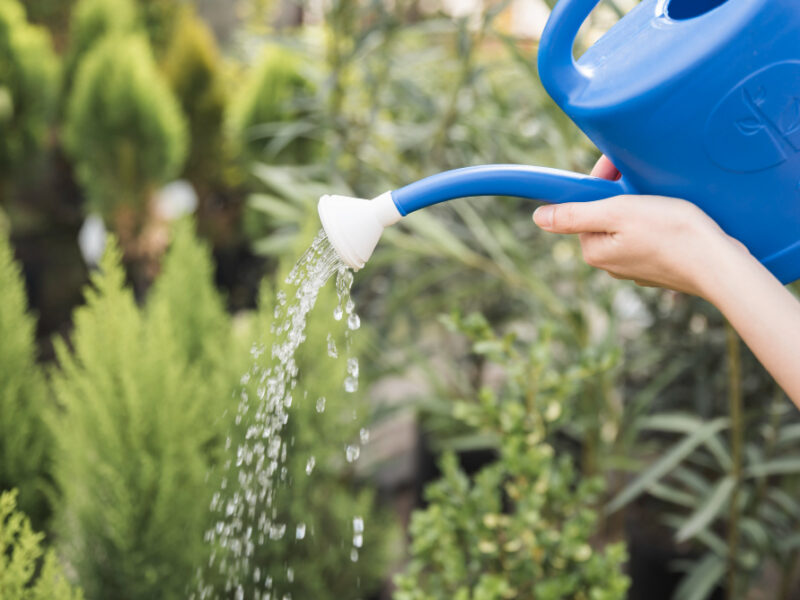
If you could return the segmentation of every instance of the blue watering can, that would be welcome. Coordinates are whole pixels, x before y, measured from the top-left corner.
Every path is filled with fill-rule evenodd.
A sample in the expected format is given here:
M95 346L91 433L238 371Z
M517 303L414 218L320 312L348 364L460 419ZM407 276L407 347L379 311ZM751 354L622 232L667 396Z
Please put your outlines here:
M538 60L539 76L548 93L622 173L621 180L611 181L553 169L515 165L490 165L455 170L436 175L370 200L323 195L318 210L329 239L349 267L361 268L371 255L384 228L418 209L456 198L489 195L514 196L556 203L597 200L622 194L664 195L687 199L700 207L730 235L738 239L784 284L800 278L800 0L644 0L576 61L572 51L579 28L600 0L561 0L553 11L541 40Z

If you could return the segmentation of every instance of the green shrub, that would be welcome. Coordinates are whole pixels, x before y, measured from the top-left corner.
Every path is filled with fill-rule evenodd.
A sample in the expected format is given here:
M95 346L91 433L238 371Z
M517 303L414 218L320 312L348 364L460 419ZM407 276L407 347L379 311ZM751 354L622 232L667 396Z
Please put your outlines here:
M107 35L119 36L135 31L138 26L137 11L134 0L79 0L71 14L69 45L65 61L65 80L71 86L79 64L91 49L95 46Z
M149 38L157 56L160 58L169 45L181 13L187 3L182 0L137 0Z
M24 9L16 0L4 0L0 5L0 184L9 179L19 169L26 167L28 163L44 145L55 103L59 65L48 35L43 28L31 25L26 20Z
M545 600L584 599L603 600L624 599L629 581L620 569L626 554L623 545L613 545L600 552L589 544L596 531L596 513L592 510L603 484L597 479L580 479L569 455L554 448L569 396L591 373L574 370L562 375L551 369L550 341L545 335L529 348L519 348L512 337L497 338L481 316L455 322L459 331L469 334L473 352L503 367L506 380L501 390L484 388L476 400L456 403L454 415L468 425L472 434L487 438L498 453L498 460L470 478L459 467L454 454L446 453L441 463L443 478L426 488L427 508L413 514L411 525L411 560L405 573L397 577L396 600L454 599L459 600L498 600L509 598Z
M275 162L303 164L311 162L319 151L319 142L311 137L310 125L306 122L314 92L314 85L307 75L303 57L289 49L275 45L267 45L258 63L252 71L230 110L230 126L234 137L240 145L246 159L262 158Z
M186 155L186 126L178 104L157 69L146 40L138 35L109 37L95 46L81 63L69 100L65 132L65 144L76 166L78 180L86 191L91 208L108 217L123 208L141 215L145 212L149 198L156 187L179 174Z
M52 550L46 552L40 547L45 535L33 531L29 520L24 514L16 510L16 492L3 492L0 496L0 597L4 600L81 600L83 596L79 590L72 588L66 578Z
M4 232L0 231L0 341L0 442L0 491L18 487L21 508L33 518L38 528L44 526L48 511L44 493L49 460L50 439L43 422L43 412L47 407L47 391L42 374L36 363L35 322L26 312L27 301L21 273L13 260L12 250Z
M64 550L71 557L89 598L165 599L183 598L196 567L206 562L208 549L202 537L209 524L208 508L214 483L205 478L220 449L228 423L223 415L236 381L224 381L220 374L240 370L230 349L230 325L224 319L209 277L211 271L207 251L191 240L191 227L179 228L148 311L139 311L129 290L125 289L119 251L112 241L86 295L86 305L76 311L71 351L63 341L56 346L60 370L53 375L53 387L63 409L55 424L58 451L54 471L64 498L58 507L57 522Z
M164 71L174 93L180 103L189 123L191 144L185 171L186 175L197 185L207 183L219 173L224 158L223 149L223 124L226 102L226 96L222 79L221 58L212 32L193 12L186 9L178 22L164 61Z

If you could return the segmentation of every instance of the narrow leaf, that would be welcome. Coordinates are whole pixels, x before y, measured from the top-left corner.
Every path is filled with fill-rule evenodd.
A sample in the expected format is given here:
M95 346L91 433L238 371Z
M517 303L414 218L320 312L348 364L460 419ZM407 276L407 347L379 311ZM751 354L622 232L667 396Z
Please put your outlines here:
M730 421L726 418L718 418L703 425L677 443L660 459L655 462L635 479L612 500L607 507L606 512L612 513L626 505L646 491L648 487L670 472L692 453L698 446L702 444L710 437L727 426Z
M708 553L690 570L681 582L673 597L676 600L704 600L709 597L714 589L719 583L726 571L726 565L724 560L715 554Z
M676 534L676 541L683 542L693 537L698 532L706 528L720 513L727 505L736 483L734 477L728 476L720 480L711 494L701 506L690 516L686 522Z

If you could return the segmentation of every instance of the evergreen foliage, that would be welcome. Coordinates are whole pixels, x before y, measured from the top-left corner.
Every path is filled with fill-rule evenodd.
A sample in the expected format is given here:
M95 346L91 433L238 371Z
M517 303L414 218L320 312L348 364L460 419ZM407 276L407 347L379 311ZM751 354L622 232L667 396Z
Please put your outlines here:
M101 41L107 35L117 36L122 35L135 31L138 26L137 8L134 0L79 0L72 13L70 23L70 33L69 46L65 60L65 82L72 83L79 64L91 49Z
M137 0L146 30L157 57L161 57L169 45L182 11L187 3L181 0Z
M496 443L499 459L470 478L460 468L454 454L445 454L441 464L443 478L426 488L427 508L413 514L411 525L411 560L405 573L397 577L396 600L501 600L508 597L523 600L623 600L629 583L621 569L627 555L622 544L609 546L602 553L589 544L595 531L596 513L588 507L597 502L603 484L597 479L581 479L567 453L556 454L553 444L565 411L565 400L590 373L576 369L561 376L550 367L550 340L545 336L523 352L516 348L512 337L497 338L481 315L454 322L457 329L470 337L473 352L505 367L508 379L502 391L483 389L477 402L458 402L454 414L476 433L487 435Z
M44 535L33 531L29 519L16 509L16 491L0 493L0 597L4 600L82 600L82 593L69 584L52 550L45 552L41 546Z
M32 159L44 144L55 104L58 81L59 64L46 31L41 27L32 25L27 22L24 9L17 0L3 0L0 4L0 182L8 178L18 169L25 167L27 162Z
M108 37L95 46L81 63L70 95L65 130L65 145L75 163L78 180L86 191L92 208L104 215L113 214L120 206L143 212L154 188L176 176L182 167L187 150L186 125L177 102L158 71L147 42L141 35L132 35Z
M208 549L202 540L209 521L210 490L215 487L205 477L219 450L228 423L221 417L236 380L223 382L220 374L239 368L215 362L217 355L208 353L216 343L222 353L228 340L211 337L222 329L219 299L213 295L207 251L186 237L192 235L190 226L178 230L150 309L140 312L125 285L120 253L113 239L86 295L86 305L76 311L71 352L63 341L56 346L60 369L53 377L54 390L64 410L56 424L57 458L54 473L64 496L58 512L58 531L90 598L165 599L184 598L195 568L207 560ZM219 360L234 362L231 352Z
M222 63L213 32L189 9L182 11L164 61L164 72L188 120L190 130L191 148L184 173L196 184L207 182L219 173L224 158L223 149L223 125L226 102L226 97L222 75Z
M311 109L310 101L315 91L315 86L307 74L302 56L282 46L268 44L263 51L259 61L250 74L241 92L232 104L230 114L230 126L233 134L247 159L262 158L272 162L307 164L319 153L319 142L310 137L310 126L306 121Z
M36 363L35 320L26 313L27 301L21 273L13 260L13 253L4 232L0 232L0 490L19 488L20 507L33 518L38 528L44 526L49 510L45 499L46 475L49 465L50 439L44 424L43 413L47 406L47 389L41 372Z

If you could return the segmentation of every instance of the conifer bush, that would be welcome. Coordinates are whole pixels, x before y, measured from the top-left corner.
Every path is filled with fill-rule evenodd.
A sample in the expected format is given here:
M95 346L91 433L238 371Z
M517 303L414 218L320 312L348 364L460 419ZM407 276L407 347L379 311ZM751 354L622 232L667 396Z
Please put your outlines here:
M545 336L527 348L520 348L512 336L496 337L482 316L454 320L455 329L469 336L474 353L503 366L507 379L502 389L483 389L478 398L457 403L453 414L468 426L470 432L483 434L493 441L499 458L470 478L460 468L454 454L446 453L441 461L442 478L426 488L427 508L414 513L411 523L411 560L404 574L398 576L395 600L501 600L509 597L524 600L623 600L629 583L621 568L626 556L623 544L616 544L599 551L589 543L596 532L596 513L592 509L603 486L598 479L581 479L569 454L554 449L569 397L592 373L576 369L561 375L550 366L550 342Z
M72 587L68 581L52 550L45 551L42 547L44 534L34 532L28 519L16 506L16 491L0 492L0 597L4 600L82 600L83 596L80 590Z
M107 35L117 36L122 35L135 31L139 25L135 0L79 0L72 11L70 22L69 45L65 61L65 80L68 84L72 83L79 64L89 51Z
M237 380L225 380L223 374L242 371L230 346L230 328L210 279L211 267L207 250L193 240L192 227L186 226L178 230L150 305L142 312L125 286L120 252L113 239L86 294L86 305L75 312L72 350L62 341L56 347L60 368L53 376L53 386L62 411L53 423L58 451L54 471L63 496L57 511L57 527L64 552L69 555L89 598L164 599L185 598L196 567L207 562L208 549L202 537L209 524L208 508L214 483L207 481L207 473L218 456L228 424L223 415Z
M226 97L222 73L222 61L212 32L191 10L185 9L177 23L164 59L164 69L167 79L187 118L190 132L191 146L185 169L188 178L201 187L219 174L224 159L223 146L224 142L223 125L226 103Z
M0 5L0 186L32 159L45 143L55 104L59 73L59 64L46 30L28 23L23 6L16 0L4 0Z
M180 173L187 151L186 124L177 102L157 68L146 39L139 34L109 36L94 46L81 63L69 98L65 128L65 145L75 164L78 180L86 192L92 209L106 216L116 216L117 225L121 228L120 220L143 215L154 190Z
M5 233L0 227L0 491L18 487L20 508L33 518L37 527L44 526L49 511L45 497L50 449L50 440L43 417L48 404L48 394L42 372L36 363L35 321L27 312L27 300L20 270L14 262L12 250Z
M320 150L319 141L313 138L308 117L312 109L311 105L315 91L314 83L309 76L302 55L278 45L268 45L264 49L258 63L253 69L230 110L230 125L232 133L240 146L246 159L263 159L269 162L304 164L310 163Z

